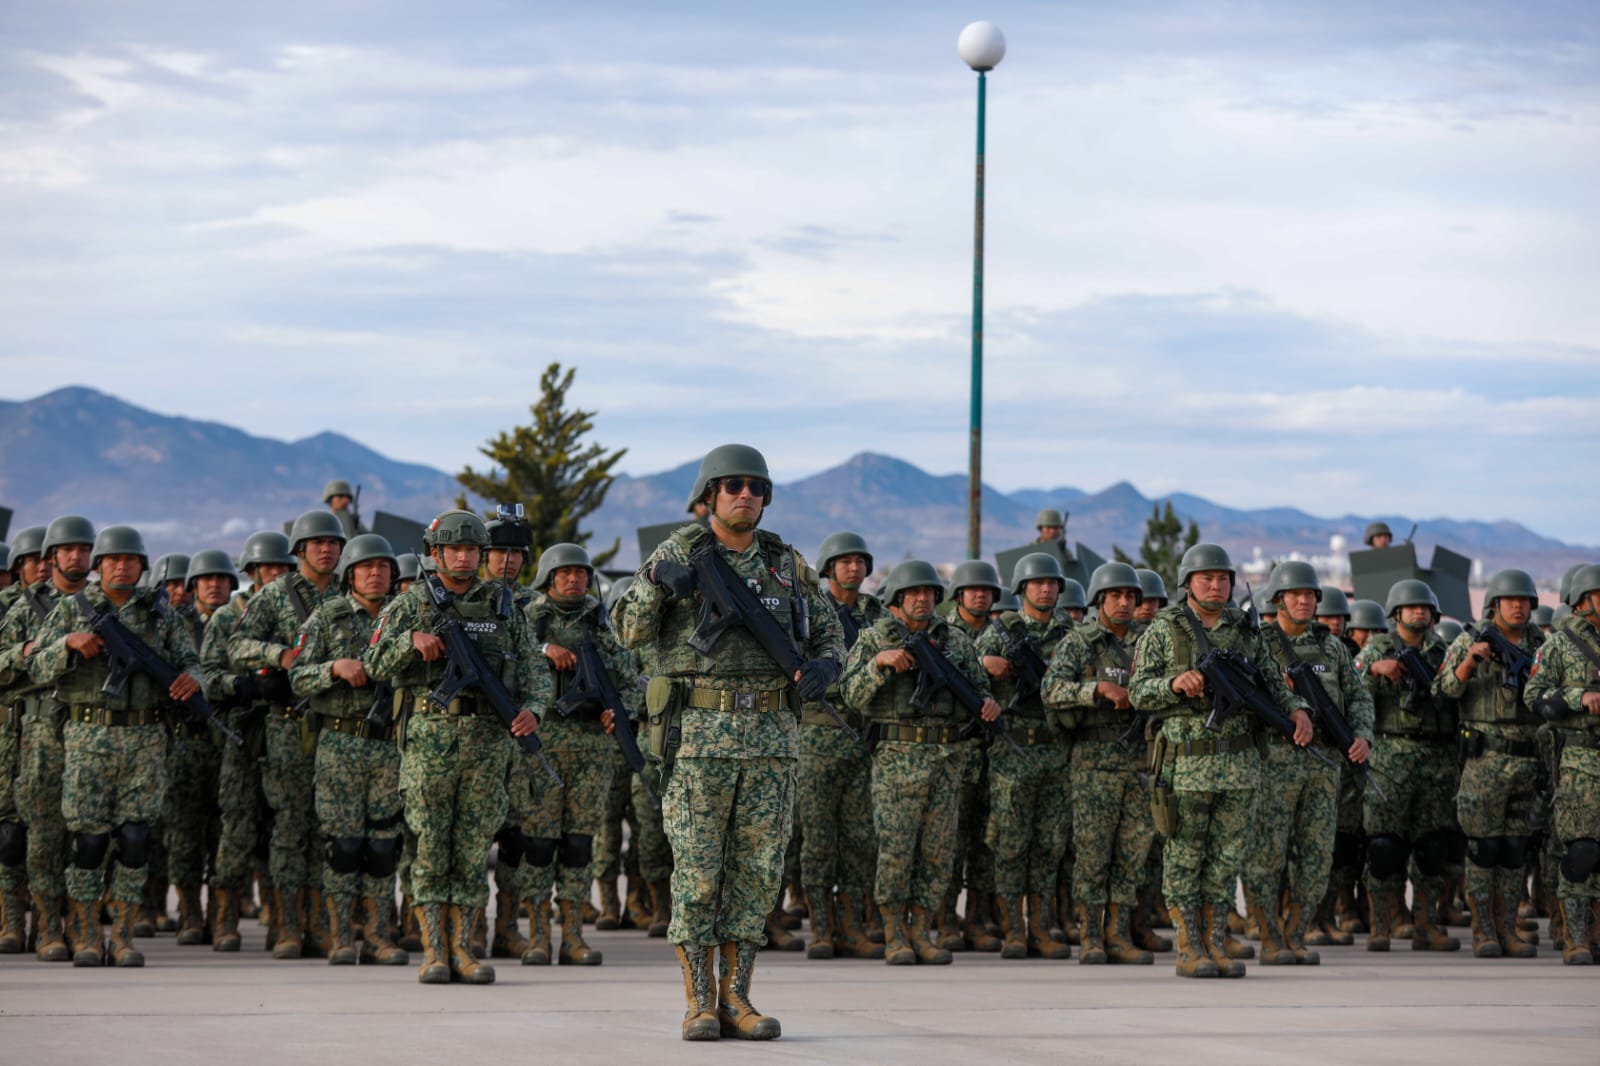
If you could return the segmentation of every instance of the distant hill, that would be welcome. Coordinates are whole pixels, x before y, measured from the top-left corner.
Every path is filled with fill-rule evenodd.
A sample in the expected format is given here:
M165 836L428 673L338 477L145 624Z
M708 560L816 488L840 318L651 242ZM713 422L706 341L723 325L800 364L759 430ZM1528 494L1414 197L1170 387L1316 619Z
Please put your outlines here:
M347 437L327 432L292 443L257 437L220 423L159 415L94 390L74 386L29 400L0 403L0 504L14 508L13 529L77 510L99 523L128 522L141 527L153 552L238 546L246 535L320 505L320 489L333 476L363 485L363 513L380 509L423 520L450 505L460 488L452 475L426 466L395 462ZM768 522L809 555L830 532L850 527L868 536L882 565L910 555L948 563L965 554L967 483L965 474L935 475L893 456L863 452L837 466L777 487ZM1384 519L1401 538L1419 520L1418 542L1424 563L1437 542L1480 560L1486 572L1508 565L1523 566L1550 583L1570 564L1600 558L1600 549L1565 545L1514 522L1372 516L1318 517L1288 506L1244 511L1180 492L1169 497L1180 516L1197 521L1206 539L1220 542L1240 559L1326 554L1335 534L1359 549L1362 529L1375 517ZM1095 493L1072 487L1032 488L1004 493L986 485L983 498L983 543L987 554L1032 540L1036 511L1050 506L1069 511L1067 536L1110 558L1113 543L1135 555L1155 500L1121 481ZM683 519L698 459L643 477L619 476L591 524L596 548L621 538L618 566L637 563L636 527Z

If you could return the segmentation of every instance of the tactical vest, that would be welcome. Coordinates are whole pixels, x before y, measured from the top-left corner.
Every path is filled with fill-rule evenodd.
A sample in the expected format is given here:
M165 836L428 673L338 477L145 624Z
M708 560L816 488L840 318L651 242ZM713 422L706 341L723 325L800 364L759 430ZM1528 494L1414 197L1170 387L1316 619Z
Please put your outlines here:
M1562 688L1576 687L1588 692L1600 691L1600 635L1595 626L1576 616L1565 621L1572 623L1556 631L1562 642L1571 644L1570 659L1579 669L1577 676L1565 678ZM1580 701L1557 723L1563 732L1600 734L1600 716L1586 713ZM1547 652L1556 646L1554 635L1545 645ZM1541 671L1548 667L1541 665Z
M25 591L19 586L11 586L18 589L18 594L14 605L15 609L28 612L20 631L25 641L30 640L36 635L43 620L53 608L60 594L49 580L40 582ZM25 665L19 665L16 676L16 682L7 692L7 697L21 704L24 700L37 702L37 698L55 689L54 683L38 684L32 681Z
M1126 689L1131 675L1131 659L1127 645L1118 641L1113 633L1101 627L1092 639L1091 648L1093 655L1093 680L1113 683ZM1097 698L1090 706L1076 708L1069 712L1076 726L1091 728L1126 725L1129 719L1128 712L1119 710L1108 702Z
M580 644L594 637L604 618L599 602L594 596L586 596L581 609L572 609L557 603L546 595L534 603L529 612L534 644L536 651L548 642L575 651ZM557 670L552 663L551 670L554 686L553 700L564 695L574 676L573 670Z
M765 688L782 688L789 680L743 626L735 625L725 630L708 657L700 654L686 644L698 625L701 598L697 594L689 600L676 601L667 607L660 622L656 667L661 674L683 677L715 677L727 679L770 679ZM775 534L757 529L756 545L762 568L760 577L746 580L759 600L769 609L789 639L804 647L796 632L798 577L794 551ZM691 525L676 530L669 539L688 555L713 535L703 527ZM729 564L744 577L737 557L725 552Z
M946 689L937 690L926 709L914 708L910 702L917 685L919 672L914 668L905 672L891 673L873 696L865 713L866 718L877 721L912 721L930 719L948 722L956 718L957 708L952 694ZM873 627L880 637L888 637L892 642L883 643L882 651L900 646L910 632L899 620L889 617ZM936 617L927 632L932 644L942 652L950 638L950 624Z
M71 706L86 706L116 710L149 710L166 697L142 671L132 671L119 695L107 694L101 690L108 676L108 656L102 654L89 658L75 657L75 663L54 682L57 699ZM116 614L123 625L159 655L166 656L161 621L164 617L168 625L176 624L168 607L151 590L141 589L133 592ZM93 610L100 611L112 606L101 590L86 588L82 594ZM78 631L87 631L88 619L79 603Z
M1200 659L1190 627L1191 623L1184 610L1187 602L1181 601L1159 610L1157 617L1167 619L1169 624L1172 661L1169 668L1177 675L1195 668ZM1214 627L1203 630L1206 637L1215 648L1239 650L1259 668L1273 669L1275 664L1258 662L1254 646L1246 640L1249 634L1244 611L1229 606ZM1234 735L1252 731L1256 725L1248 711L1240 711L1231 717L1221 731L1221 735ZM1180 697L1180 705L1197 714L1210 715L1213 701L1210 694L1199 697ZM1194 624L1204 626L1196 614ZM1222 626L1225 619L1230 623L1227 627ZM1218 639L1225 634L1227 639Z
M1019 637L1032 648L1048 666L1058 644L1071 625L1062 625L1059 619L1053 620L1037 635L1030 635L1030 620L1020 612L1001 613L996 621L1011 634L1014 639ZM1013 720L1022 720L1029 724L1042 722L1045 717L1045 710L1040 693L1036 693L1013 708L1011 703L1017 688L1014 678L991 678L989 683L994 697L1005 710L1006 715Z
M327 662L342 658L361 659L376 626L376 620L346 594L326 603L318 610L327 642ZM323 717L364 718L373 705L374 683L357 688L337 680L335 685L311 697L311 708Z
M1375 706L1375 733L1435 738L1453 735L1455 728L1453 702L1437 695L1418 699L1410 712L1405 709L1409 687L1404 681L1397 684L1373 679L1369 686ZM1426 635L1419 650L1423 661L1436 677L1447 650L1444 644L1430 633ZM1399 641L1389 634L1373 634L1369 639L1369 647L1376 645L1377 653L1388 659L1397 648Z
M1477 665L1467 683L1460 704L1460 718L1465 722L1488 723L1528 722L1528 712L1520 699L1520 690L1502 683L1504 667L1501 662L1491 659ZM1543 633L1530 621L1524 628L1521 641L1515 643L1527 651L1535 651L1543 642ZM1464 634L1460 639L1472 641L1470 634ZM1495 625L1492 621L1484 621L1483 626Z
M1346 695L1343 691L1337 667L1337 662L1328 645L1331 635L1325 626L1314 623L1308 633L1316 639L1309 640L1284 634L1295 657L1301 661L1309 663L1330 700L1342 714L1346 708ZM1284 651L1276 634L1265 634L1265 639L1282 671L1286 671L1293 663L1284 659Z
M517 648L513 620L499 616L496 609L497 596L487 584L480 582L473 585L465 595L456 597L447 609L460 620L463 633L475 642L487 666L492 670L498 669L499 676L515 698L519 695L517 687ZM434 689L444 678L447 667L446 657L431 662L418 662L424 669L424 681L410 684L414 692L419 688ZM424 604L422 624L428 626L433 609L425 594L418 592L419 600ZM467 686L462 695L476 695L478 691L475 686Z

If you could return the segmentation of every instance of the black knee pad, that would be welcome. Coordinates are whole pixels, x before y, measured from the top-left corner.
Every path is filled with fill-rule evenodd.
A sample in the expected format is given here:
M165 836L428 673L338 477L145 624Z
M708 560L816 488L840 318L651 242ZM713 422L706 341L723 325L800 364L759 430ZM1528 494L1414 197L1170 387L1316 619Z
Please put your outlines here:
M1423 834L1416 843L1414 854L1418 869L1423 875L1431 877L1442 876L1446 871L1449 861L1453 844L1452 833L1436 830Z
M1523 870L1532 851L1532 838L1528 836L1507 836L1500 838L1499 864L1502 868L1512 870Z
M1336 832L1332 857L1332 866L1337 869L1359 871L1363 863L1366 840L1360 833Z
M1447 839L1448 845L1447 858L1446 862L1447 866L1463 866L1466 860L1467 844L1468 839L1466 834L1457 829L1442 831Z
M1504 838L1492 837L1468 837L1466 851L1469 859L1473 865L1482 868L1492 868L1499 865L1500 841Z
M363 843L363 872L371 877L384 878L393 876L398 869L403 843L400 837L373 838L368 836Z
M1411 850L1409 842L1402 838L1391 834L1378 834L1369 839L1367 849L1368 866L1372 876L1381 881L1405 875L1407 859Z
M19 822L2 822L0 826L0 865L11 867L20 867L25 865L26 860L27 826Z
M592 836L585 834L567 834L560 840L559 859L562 866L569 869L579 869L590 864L592 860Z
M330 869L336 874L355 874L360 872L363 847L363 837L327 837L326 842L326 860Z
M115 832L117 858L121 865L130 869L137 869L145 866L149 863L152 838L151 828L147 822L127 822L117 827Z
M542 868L550 866L555 860L558 844L555 839L538 837L524 837L525 846L524 859L530 866Z
M109 833L79 833L74 834L71 860L74 866L83 870L98 870L103 863L110 849L111 837Z
M520 829L514 826L504 826L495 833L494 839L499 848L497 862L513 870L522 863L527 847L527 843Z
M1568 880L1576 883L1584 881L1600 867L1600 841L1588 837L1570 842L1560 865L1561 874Z

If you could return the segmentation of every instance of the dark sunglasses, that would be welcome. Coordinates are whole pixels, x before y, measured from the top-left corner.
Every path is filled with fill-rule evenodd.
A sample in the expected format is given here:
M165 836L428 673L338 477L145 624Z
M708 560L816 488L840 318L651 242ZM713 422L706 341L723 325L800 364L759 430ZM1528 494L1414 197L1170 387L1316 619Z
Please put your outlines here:
M768 498L771 492L771 483L765 479L750 477L735 476L720 479L720 486L728 495L735 496L740 495L748 487L753 496Z

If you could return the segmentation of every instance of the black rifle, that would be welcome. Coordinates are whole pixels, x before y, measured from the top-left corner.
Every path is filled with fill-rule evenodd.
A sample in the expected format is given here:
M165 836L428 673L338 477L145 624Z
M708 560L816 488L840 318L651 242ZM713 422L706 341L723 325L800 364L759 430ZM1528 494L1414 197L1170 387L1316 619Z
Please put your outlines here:
M584 708L613 711L613 735L630 769L638 775L647 797L654 808L660 809L660 802L645 778L645 759L637 743L630 723L628 710L615 687L598 647L593 640L585 640L573 650L577 659L572 678L563 694L555 703L555 710L565 718Z
M438 707L445 708L464 688L473 687L509 728L519 713L516 701L497 673L486 664L475 641L465 633L458 616L448 610L454 598L438 576L424 571L421 576L434 609L430 631L444 642L446 651L445 676L427 697ZM535 732L515 739L523 752L536 756L557 786L564 784L542 752L542 743Z
M743 627L790 681L804 666L807 661L770 612L760 602L748 586L714 548L714 542L709 540L692 552L689 561L702 602L697 627L685 643L701 655L709 655L725 631L734 626ZM859 743L860 735L824 696L816 700L846 735ZM803 596L802 590L795 588L794 595Z
M859 636L860 630L849 607L839 601L833 600L833 605L835 612L838 617L845 634L847 650L853 647Z
M373 700L365 716L365 720L371 728L387 731L393 726L393 701L394 692L392 684L388 681L375 681L371 689Z
M1030 698L1037 696L1041 693L1043 679L1048 666L1029 640L1015 633L991 614L988 623L999 631L1004 642L1003 654L1010 665L1015 688L1006 708L1014 711Z
M1501 683L1503 687L1515 690L1520 704L1522 692L1528 680L1535 662L1535 655L1511 643L1493 622L1486 622L1477 627L1467 626L1466 631L1474 640L1489 644L1491 658L1502 665Z
M1409 713L1416 713L1418 701L1432 702L1432 686L1437 673L1430 670L1418 647L1396 640L1394 657L1404 670L1407 692L1403 707Z
M1134 714L1127 730L1116 738L1115 744L1125 752L1131 752L1136 742L1140 740L1151 718L1151 713L1147 711L1139 711Z
M1208 729L1218 732L1238 709L1245 709L1260 723L1292 741L1295 729L1292 720L1285 715L1266 691L1266 684L1257 666L1243 655L1230 649L1220 649L1213 647L1202 656L1195 668L1204 675L1213 700L1213 710L1203 725ZM1338 767L1329 757L1314 747L1308 745L1301 748L1333 770Z
M1358 786L1372 788L1383 801L1388 802L1388 797L1372 777L1368 765L1351 761L1348 753L1356 738L1345 714L1332 699L1311 663L1298 657L1282 629L1275 627L1278 643L1290 661L1287 671L1294 685L1294 691L1308 702L1334 744L1349 762Z
M86 612L88 626L104 644L108 673L101 690L108 695L116 696L122 693L130 677L135 673L145 674L165 694L182 673L153 650L138 636L128 629L116 615L115 608L96 611L85 596L78 593L79 606ZM181 702L195 720L208 722L237 746L243 747L243 737L219 719L202 692L198 691Z
M911 707L924 711L940 689L949 691L956 704L967 714L967 721L960 729L961 737L970 737L980 730L990 739L996 736L1003 738L1021 755L1023 750L1010 735L1004 721L987 722L982 719L981 712L985 698L969 678L932 643L925 631L909 633L902 646L912 655L918 670L917 683L910 700Z

